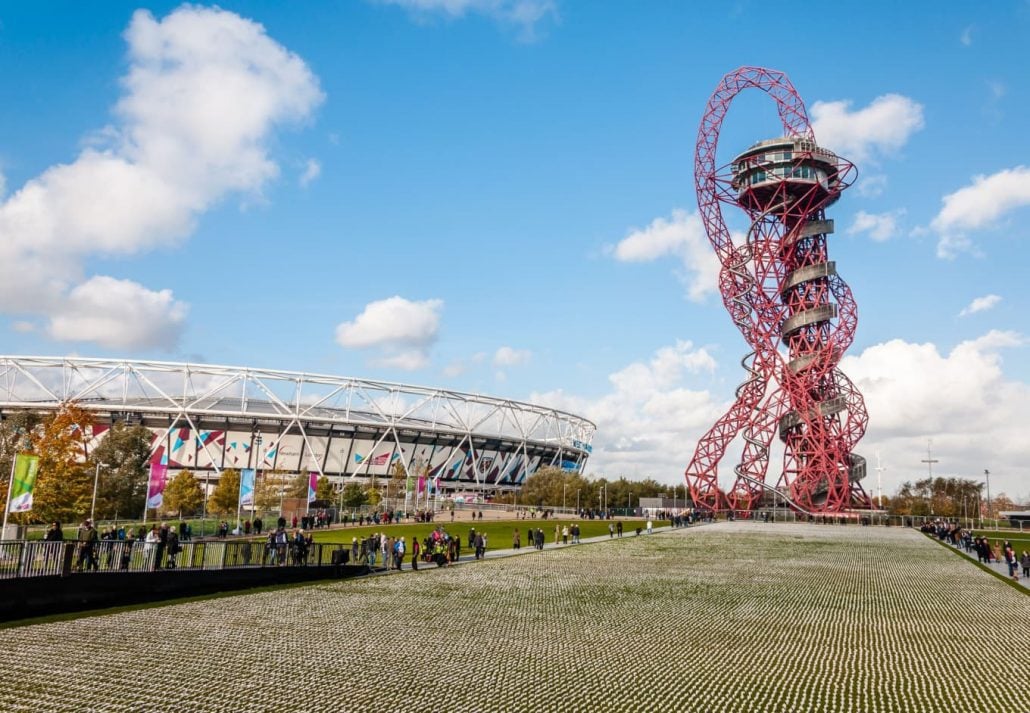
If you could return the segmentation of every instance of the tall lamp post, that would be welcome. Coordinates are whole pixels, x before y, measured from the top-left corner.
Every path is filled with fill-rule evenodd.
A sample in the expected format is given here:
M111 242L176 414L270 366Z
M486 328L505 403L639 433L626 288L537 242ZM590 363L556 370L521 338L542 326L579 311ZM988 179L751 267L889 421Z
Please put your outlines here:
M109 467L108 465L98 461L96 465L95 472L94 486L92 496L90 515L90 520L95 523L95 509L98 491L99 473L101 467Z
M251 497L251 521L252 525L256 517L256 502L258 491L257 487L259 475L258 467L260 464L262 437L260 429L258 429L256 435L255 444L256 442L256 452L257 456L255 462L255 478L253 486L254 490Z
M989 477L990 472L988 469L984 469L984 473L986 481L988 515L988 519L993 519L991 500Z

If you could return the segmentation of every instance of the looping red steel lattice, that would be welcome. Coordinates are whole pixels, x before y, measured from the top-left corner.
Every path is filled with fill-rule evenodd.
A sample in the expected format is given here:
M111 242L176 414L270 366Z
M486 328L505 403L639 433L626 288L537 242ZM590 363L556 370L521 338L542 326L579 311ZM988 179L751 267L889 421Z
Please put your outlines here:
M776 485L786 502L804 512L834 513L872 506L859 482L865 475L865 459L853 452L869 421L861 393L836 365L854 338L858 313L851 291L828 258L827 237L834 229L824 212L854 180L855 166L817 145L802 100L784 73L759 67L743 67L724 77L709 100L699 128L695 158L695 179L699 210L710 242L721 263L719 284L723 303L751 350L741 361L748 378L737 388L735 402L699 441L685 475L694 504L702 509L753 511L766 490L770 448L777 435L784 444L784 464ZM719 169L716 158L720 129L734 97L752 87L768 94L776 103L784 134L758 143L736 157L731 164ZM719 464L738 435L743 438L742 450L732 486L724 491L719 484ZM746 212L751 224L744 239L735 243L723 218L722 203L732 204Z

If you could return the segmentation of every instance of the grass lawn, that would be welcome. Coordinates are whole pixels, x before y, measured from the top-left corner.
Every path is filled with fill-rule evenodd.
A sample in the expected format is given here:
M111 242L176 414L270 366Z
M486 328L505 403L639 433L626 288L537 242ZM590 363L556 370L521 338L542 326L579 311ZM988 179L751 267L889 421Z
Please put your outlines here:
M363 538L373 533L382 533L394 537L406 537L409 544L414 536L421 541L438 526L442 526L450 534L461 538L463 551L467 552L468 536L471 527L486 534L488 549L511 549L514 529L520 529L522 547L530 547L527 531L531 528L542 528L548 545L554 542L555 526L563 527L576 521L580 526L582 538L607 535L609 522L614 524L618 521L556 519L498 520L482 520L474 523L470 520L458 520L452 523L447 516L432 523L421 523L392 525L354 526L329 530L315 530L311 531L316 542L351 542L353 537ZM636 527L645 527L644 519L623 520L624 536L632 536ZM658 527L669 525L668 521L654 521L653 526Z

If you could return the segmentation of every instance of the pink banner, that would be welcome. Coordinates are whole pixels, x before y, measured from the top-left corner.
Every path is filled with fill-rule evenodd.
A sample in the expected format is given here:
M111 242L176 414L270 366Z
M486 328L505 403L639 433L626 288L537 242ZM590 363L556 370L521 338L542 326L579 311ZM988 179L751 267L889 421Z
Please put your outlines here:
M163 464L155 464L151 463L150 475L148 483L147 506L148 509L156 509L161 507L163 503L163 494L166 484L167 478L168 466Z
M424 475L418 477L417 486L417 493L424 493L426 484L426 479Z
M317 483L319 475L317 472L310 472L309 475L308 503L312 502L316 499Z

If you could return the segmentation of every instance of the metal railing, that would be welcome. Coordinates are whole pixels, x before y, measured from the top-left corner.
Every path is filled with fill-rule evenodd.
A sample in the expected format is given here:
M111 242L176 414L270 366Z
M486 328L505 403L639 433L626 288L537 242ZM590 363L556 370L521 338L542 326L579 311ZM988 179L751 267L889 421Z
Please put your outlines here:
M266 541L205 541L180 543L176 552L170 552L166 544L127 540L102 540L91 543L75 541L0 541L0 579L46 576L64 576L118 572L187 571L272 567L317 567L347 564L351 545L339 543L312 543L303 545L293 542L270 544Z

